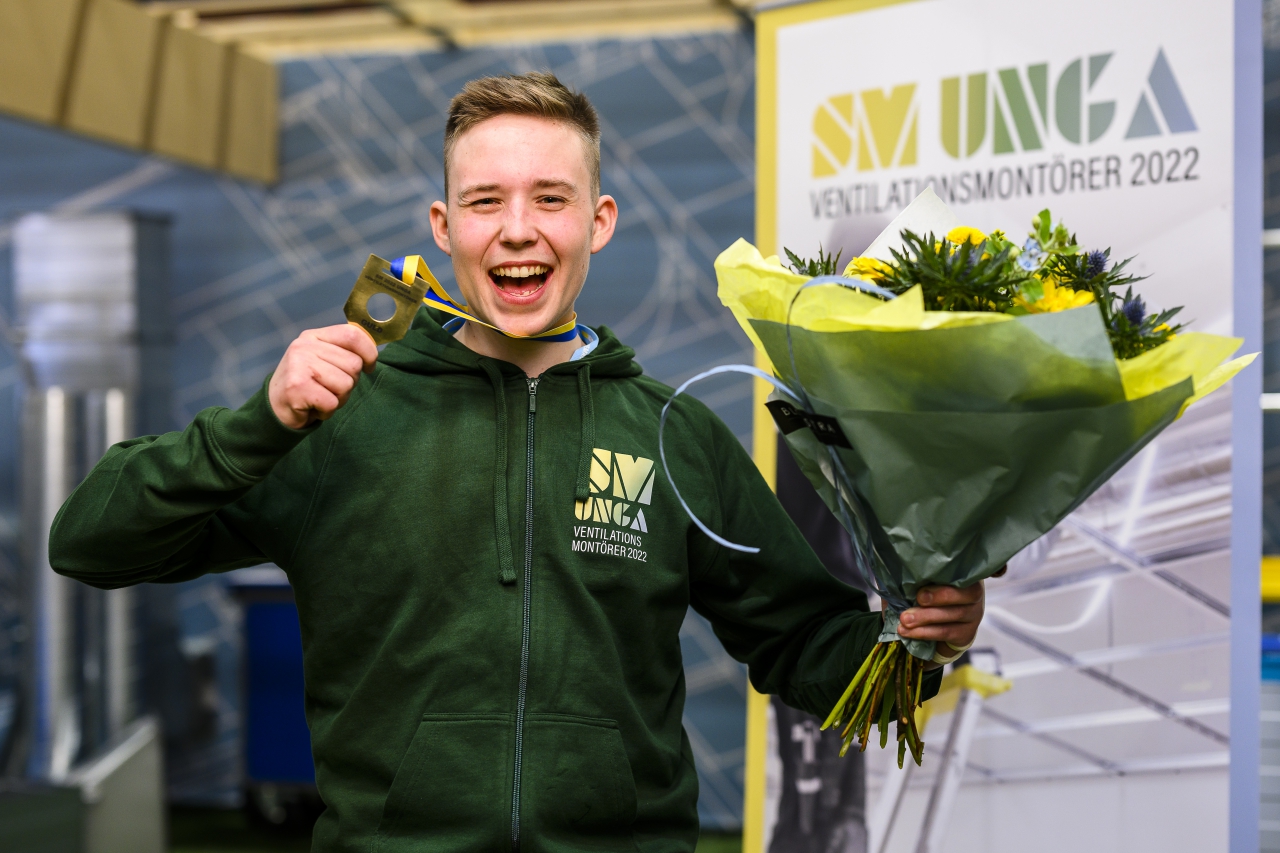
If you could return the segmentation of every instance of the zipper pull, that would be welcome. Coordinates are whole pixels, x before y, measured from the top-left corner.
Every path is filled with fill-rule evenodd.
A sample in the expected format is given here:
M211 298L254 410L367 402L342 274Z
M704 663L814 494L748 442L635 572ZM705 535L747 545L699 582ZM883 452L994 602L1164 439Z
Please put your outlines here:
M536 412L536 393L539 380L537 377L532 379L528 379L529 391L529 406L528 411L532 413Z

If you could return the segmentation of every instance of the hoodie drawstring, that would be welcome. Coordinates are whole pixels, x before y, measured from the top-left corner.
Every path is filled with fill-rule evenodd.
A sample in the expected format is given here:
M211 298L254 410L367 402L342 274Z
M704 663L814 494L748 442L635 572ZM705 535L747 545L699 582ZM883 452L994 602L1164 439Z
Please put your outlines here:
M590 383L590 364L583 364L577 372L579 396L582 423L580 441L579 465L575 487L575 501L584 501L589 498L590 468L595 439L595 429L594 406Z
M480 363L494 387L496 410L495 434L494 518L499 562L501 584L514 584L517 579L511 548L508 509L507 482L507 410L502 375L495 365L482 358Z

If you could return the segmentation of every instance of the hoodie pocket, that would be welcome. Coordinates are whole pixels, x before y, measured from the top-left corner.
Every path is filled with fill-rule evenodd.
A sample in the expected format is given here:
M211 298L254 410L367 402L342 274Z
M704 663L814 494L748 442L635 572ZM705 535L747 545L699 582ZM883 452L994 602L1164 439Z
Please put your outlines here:
M514 717L508 715L425 714L398 769L388 793L372 850L376 853L407 853L427 848L454 851L492 851L510 848L511 810Z
M631 832L637 810L636 790L631 768L617 724L611 720L563 715L531 714L526 722L522 768L522 849L544 853L576 853L580 851L636 851Z

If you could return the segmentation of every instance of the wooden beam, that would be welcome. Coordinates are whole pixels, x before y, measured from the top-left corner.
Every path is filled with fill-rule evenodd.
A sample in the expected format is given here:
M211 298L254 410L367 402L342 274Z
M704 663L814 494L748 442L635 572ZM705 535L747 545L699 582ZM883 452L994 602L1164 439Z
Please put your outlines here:
M281 62L296 58L321 55L398 53L446 50L450 45L445 40L411 28L402 28L398 30L354 36L336 36L329 38L317 36L297 38L268 38L243 42L240 47L242 52L271 62Z
M279 127L278 112L279 90L278 73L274 63L242 52L233 52L230 58L229 88L222 161L219 165L230 173L271 184L278 179L278 143Z
M396 0L394 5L416 23L443 27L476 28L496 26L505 28L522 25L552 26L558 24L576 27L586 22L601 23L643 20L655 23L711 13L736 15L732 8L720 0L544 0L469 3L458 0Z
M74 73L69 83L65 121L68 129L127 146L143 148L147 136L155 58L165 21L151 16L128 0L89 0Z
M217 15L252 14L266 12L298 11L331 7L360 5L377 6L381 0L152 0L145 5L154 14L171 14L175 12L188 10L200 15Z
M728 0L539 0L535 2L500 2L470 3L459 0L395 0L394 9L347 10L300 15L284 13L200 20L199 30L213 39L238 41L248 53L280 60L304 54L420 50L500 44L535 43L605 38L629 38L734 29L741 26L741 15Z
M458 0L152 0L0 0L0 111L54 124L91 136L264 181L276 180L278 81L272 62L300 55L423 51L490 45L669 35L737 28L757 0L545 0L481 2Z
M171 26L166 28L164 48L157 81L155 110L149 141L151 148L157 153L207 168L216 168L219 162L226 107L225 91L229 48L196 34L193 30Z
M544 23L521 22L503 25L456 27L445 31L461 47L477 47L496 44L545 43L586 40L675 36L699 32L713 32L733 30L741 24L734 13L713 11L679 17L636 18L613 20L590 20Z
M80 30L86 0L47 0L34 4L26 0L0 0L0 110L44 122L55 122L61 114L67 80Z
M199 19L198 30L202 36L219 41L234 41L242 43L264 40L292 39L296 40L313 38L328 39L347 37L357 38L372 34L384 34L404 29L404 24L396 14L385 9L371 8L326 12L304 15L270 14L238 17Z
M598 38L621 38L725 30L741 26L743 11L755 0L500 0L496 2L468 2L461 0L327 0L167 0L149 5L198 17L198 31L215 40L239 42L249 53L279 60L302 54L396 50L420 50L493 44L537 43Z

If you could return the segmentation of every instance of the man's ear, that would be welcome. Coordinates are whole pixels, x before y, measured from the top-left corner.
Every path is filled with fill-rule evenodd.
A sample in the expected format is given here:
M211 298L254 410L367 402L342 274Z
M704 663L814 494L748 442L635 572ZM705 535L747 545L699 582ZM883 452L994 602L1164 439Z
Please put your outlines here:
M594 217L591 250L593 254L599 251L607 245L614 233L618 216L618 206L613 197L608 195L601 195L597 200Z
M448 231L448 213L446 203L442 201L434 201L430 208L429 215L432 233L435 242L439 249L447 255L451 255Z

